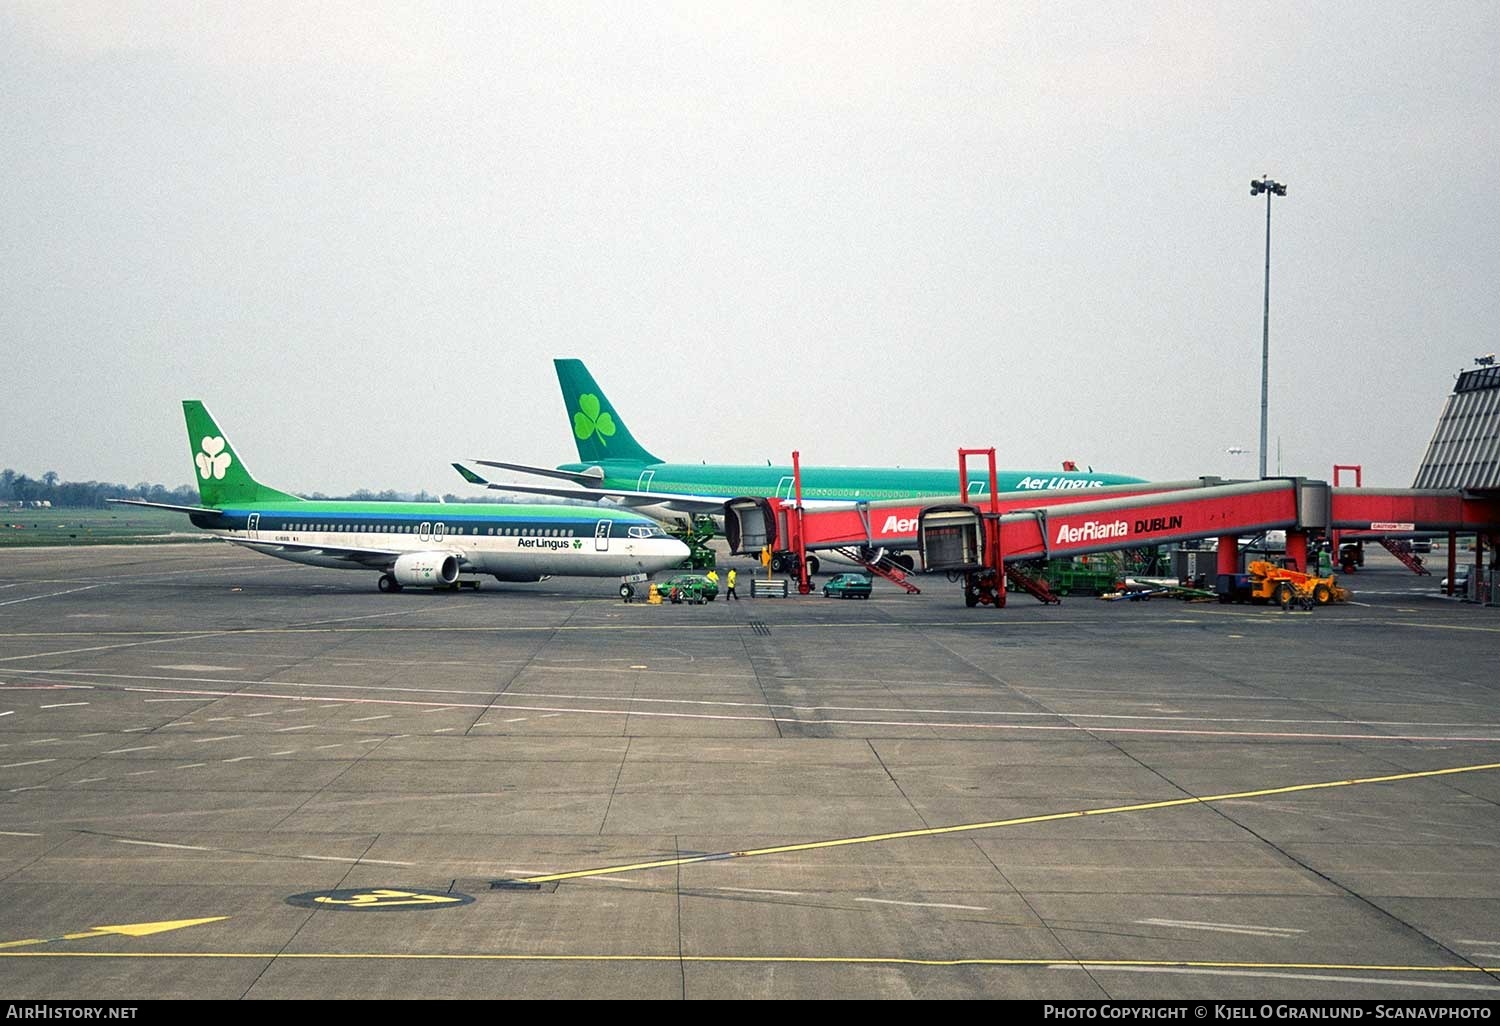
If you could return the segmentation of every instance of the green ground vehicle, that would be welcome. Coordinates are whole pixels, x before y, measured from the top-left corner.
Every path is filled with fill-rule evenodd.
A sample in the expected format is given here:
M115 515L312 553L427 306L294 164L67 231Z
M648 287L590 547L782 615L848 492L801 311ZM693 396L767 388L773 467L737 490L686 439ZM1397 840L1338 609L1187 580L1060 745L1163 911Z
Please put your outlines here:
M872 591L872 578L869 574L854 572L836 574L823 585L822 592L824 597L857 598L868 599Z
M659 592L668 602L678 602L701 603L715 600L719 590L716 584L702 574L680 573L656 583Z

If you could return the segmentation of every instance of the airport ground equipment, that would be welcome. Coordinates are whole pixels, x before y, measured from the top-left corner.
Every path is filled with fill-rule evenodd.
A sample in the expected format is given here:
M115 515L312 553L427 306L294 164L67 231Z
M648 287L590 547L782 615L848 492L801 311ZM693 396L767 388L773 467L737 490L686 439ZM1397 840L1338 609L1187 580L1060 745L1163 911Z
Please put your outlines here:
M712 518L708 516L694 516L690 525L662 528L666 533L687 545L689 550L689 557L677 566L680 570L704 570L712 568L717 565L717 554L709 544L716 532Z
M752 579L752 598L767 598L774 597L785 598L788 594L788 581L784 578L756 578Z
M1249 563L1249 584L1251 601L1270 602L1286 606L1299 599L1308 600L1317 605L1347 601L1349 592L1340 586L1332 576L1323 577L1286 567L1278 567L1268 561L1257 560Z

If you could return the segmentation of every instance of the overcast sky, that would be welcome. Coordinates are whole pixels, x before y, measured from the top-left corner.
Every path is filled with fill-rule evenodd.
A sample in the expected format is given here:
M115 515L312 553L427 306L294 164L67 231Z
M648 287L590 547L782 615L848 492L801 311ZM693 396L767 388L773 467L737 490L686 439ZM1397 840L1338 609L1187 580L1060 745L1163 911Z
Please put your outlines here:
M1500 5L1473 3L543 3L421 4L7 3L0 4L0 344L5 380L0 466L66 478L185 483L193 474L178 401L203 398L259 478L292 491L465 490L447 462L474 456L551 465L577 459L551 358L584 358L640 442L669 460L785 463L795 447L809 464L954 465L956 448L997 446L1004 466L1051 470L1063 459L1149 478L1256 474L1266 202L1248 189L1264 173L1289 186L1272 209L1270 466L1326 479L1334 462L1364 464L1366 484L1409 486L1455 376L1500 340Z

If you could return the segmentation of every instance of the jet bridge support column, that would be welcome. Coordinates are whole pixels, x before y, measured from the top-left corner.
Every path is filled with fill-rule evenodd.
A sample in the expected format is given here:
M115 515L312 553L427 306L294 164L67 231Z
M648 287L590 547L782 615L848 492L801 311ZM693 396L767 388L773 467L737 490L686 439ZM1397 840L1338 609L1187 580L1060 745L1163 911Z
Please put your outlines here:
M1481 591L1484 578L1484 554L1486 538L1484 531L1476 531L1474 544L1475 562L1470 577L1469 595L1477 598L1482 602L1486 600Z
M1216 565L1216 590L1220 603L1227 603L1238 600L1243 601L1239 594L1240 559L1238 537L1234 535L1223 535L1218 538Z
M1450 598L1454 593L1454 585L1457 567L1457 540L1458 534L1456 530L1449 530L1447 538L1447 574L1445 592Z
M1312 572L1307 563L1308 541L1307 532L1288 529L1286 533L1286 557L1296 570L1307 573Z
M806 547L806 536L804 528L802 494L800 475L800 450L792 453L793 461L795 496L795 506L788 518L789 524L794 523L795 527L791 531L794 543L793 548L797 561L798 593L806 596L812 591L808 573L808 559Z

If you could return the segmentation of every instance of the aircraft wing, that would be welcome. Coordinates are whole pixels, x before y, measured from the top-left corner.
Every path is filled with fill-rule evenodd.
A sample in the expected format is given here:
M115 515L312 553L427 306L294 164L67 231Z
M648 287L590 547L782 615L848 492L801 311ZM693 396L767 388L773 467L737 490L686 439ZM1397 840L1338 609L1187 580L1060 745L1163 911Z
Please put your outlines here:
M205 514L218 514L223 512L219 509L213 508L150 502L145 500L107 498L106 503L165 509L190 514L198 513Z
M257 551L273 555L280 551L293 551L309 553L321 553L331 558L359 564L375 569L388 570L393 566L397 558L408 550L345 547L322 544L248 539L242 538L224 538L229 542ZM462 554L455 551L462 569L470 565Z
M517 493L546 495L585 501L609 500L628 507L663 506L678 512L690 514L720 514L728 497L716 497L665 492L645 492L596 486L590 487L490 482L459 464L453 464L463 477L472 484L482 484L492 490ZM477 461L485 465L510 466L483 461Z

